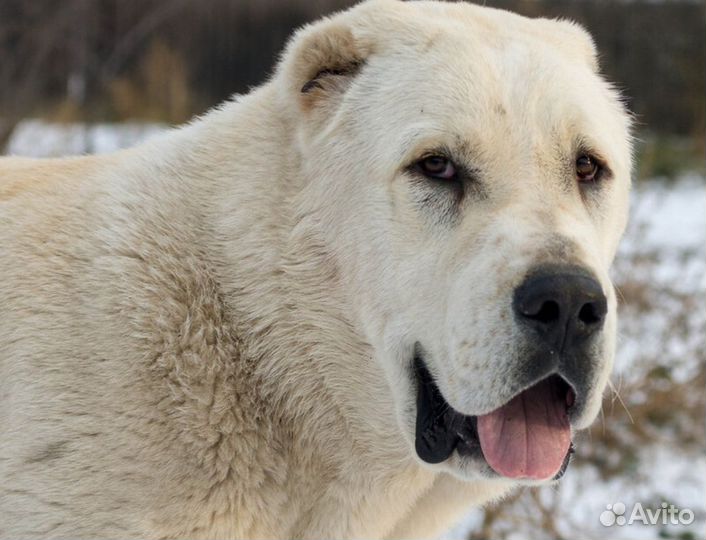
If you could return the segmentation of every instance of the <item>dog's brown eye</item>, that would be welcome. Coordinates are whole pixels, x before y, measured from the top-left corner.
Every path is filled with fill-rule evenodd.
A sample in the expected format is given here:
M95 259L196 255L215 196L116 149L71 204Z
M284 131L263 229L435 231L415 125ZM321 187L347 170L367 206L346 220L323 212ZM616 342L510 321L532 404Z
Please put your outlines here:
M589 155L584 154L584 155L579 156L576 162L576 171L579 181L584 182L592 182L598 179L600 171L600 166L596 159Z
M456 168L452 161L445 157L441 156L428 156L417 162L417 167L423 174L429 178L440 180L452 180L456 178L457 174Z

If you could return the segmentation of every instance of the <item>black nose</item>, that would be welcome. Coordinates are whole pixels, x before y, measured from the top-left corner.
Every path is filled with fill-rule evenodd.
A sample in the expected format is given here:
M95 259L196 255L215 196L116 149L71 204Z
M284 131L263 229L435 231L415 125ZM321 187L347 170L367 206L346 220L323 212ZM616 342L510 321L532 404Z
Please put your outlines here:
M602 327L607 310L607 301L599 282L589 271L580 267L563 266L559 267L544 267L534 272L514 291L514 310L519 320L535 329L546 346L558 352L571 348L588 338Z

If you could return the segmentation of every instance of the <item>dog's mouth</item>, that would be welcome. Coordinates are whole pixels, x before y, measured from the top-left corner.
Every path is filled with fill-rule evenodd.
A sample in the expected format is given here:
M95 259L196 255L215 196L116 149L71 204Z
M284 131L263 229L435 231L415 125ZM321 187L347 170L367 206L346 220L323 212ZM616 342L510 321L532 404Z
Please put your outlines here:
M414 363L414 369L417 381L417 411L415 444L416 452L423 461L433 464L446 461L456 449L460 455L481 458L499 475L510 478L539 480L558 479L564 474L573 451L569 418L569 411L575 400L574 391L560 375L551 375L513 397L510 401L490 413L478 416L464 415L454 410L444 398L422 359L416 356Z

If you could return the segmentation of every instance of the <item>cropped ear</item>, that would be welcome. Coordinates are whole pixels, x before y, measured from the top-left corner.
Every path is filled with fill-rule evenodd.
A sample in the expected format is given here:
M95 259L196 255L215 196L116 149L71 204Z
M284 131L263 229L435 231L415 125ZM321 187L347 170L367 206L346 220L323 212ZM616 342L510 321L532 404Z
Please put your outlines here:
M371 53L371 46L356 38L350 26L337 20L325 20L298 31L285 52L280 68L287 79L290 96L294 96L304 110L330 105L343 95L355 76Z

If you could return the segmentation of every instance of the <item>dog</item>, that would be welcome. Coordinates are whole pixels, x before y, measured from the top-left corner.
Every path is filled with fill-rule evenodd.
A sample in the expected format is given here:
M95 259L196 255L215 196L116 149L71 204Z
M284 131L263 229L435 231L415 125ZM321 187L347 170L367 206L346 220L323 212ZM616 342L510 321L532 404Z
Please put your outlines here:
M509 12L461 3L370 0L296 31L268 82L188 124L133 148L107 155L47 160L4 158L0 168L0 536L23 538L355 538L434 537L474 506L498 499L518 486L553 482L567 469L574 433L591 425L599 410L615 350L616 300L608 272L627 219L631 166L630 118L618 94L600 75L593 41L581 27L568 21L525 18Z

